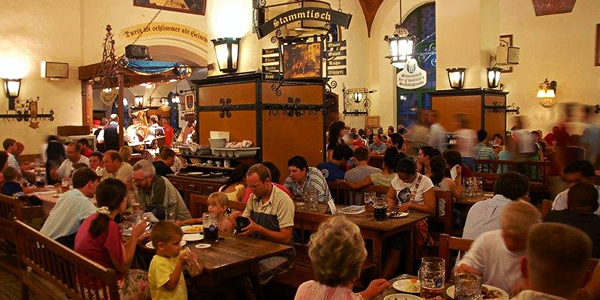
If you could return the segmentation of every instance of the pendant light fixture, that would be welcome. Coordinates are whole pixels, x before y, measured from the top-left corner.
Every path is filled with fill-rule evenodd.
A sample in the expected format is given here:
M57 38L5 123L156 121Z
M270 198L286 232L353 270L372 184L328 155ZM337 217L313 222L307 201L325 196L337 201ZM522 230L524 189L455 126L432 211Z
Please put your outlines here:
M402 0L399 0L399 7L400 17L399 23L395 24L395 28L394 33L390 36L385 35L384 40L388 43L389 55L385 58L389 58L393 66L399 69L403 69L405 66L408 59L410 59L413 54L413 49L414 45L415 37L411 35L408 31L402 24L402 6L401 4Z

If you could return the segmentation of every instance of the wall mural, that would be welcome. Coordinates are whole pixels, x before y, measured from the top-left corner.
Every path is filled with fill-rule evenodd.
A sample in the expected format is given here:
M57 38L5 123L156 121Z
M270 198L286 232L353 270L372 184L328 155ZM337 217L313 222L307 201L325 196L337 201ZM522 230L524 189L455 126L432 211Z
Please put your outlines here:
M133 0L134 6L138 6L150 8L166 10L175 11L193 14L205 15L206 5L206 0Z

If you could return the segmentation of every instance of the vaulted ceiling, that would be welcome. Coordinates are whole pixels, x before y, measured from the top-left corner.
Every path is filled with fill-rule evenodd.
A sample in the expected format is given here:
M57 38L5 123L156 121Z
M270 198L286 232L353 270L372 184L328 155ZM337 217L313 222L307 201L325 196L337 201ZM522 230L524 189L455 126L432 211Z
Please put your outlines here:
M383 2L385 0L359 0L360 3L366 20L367 25L368 35L370 38L370 33L372 24L376 14L379 8Z

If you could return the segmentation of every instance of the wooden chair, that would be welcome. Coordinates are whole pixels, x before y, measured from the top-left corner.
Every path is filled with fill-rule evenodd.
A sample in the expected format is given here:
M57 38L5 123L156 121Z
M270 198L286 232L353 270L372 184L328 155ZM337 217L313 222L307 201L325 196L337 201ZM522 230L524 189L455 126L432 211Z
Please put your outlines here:
M14 227L14 219L22 219L22 203L17 199L4 195L0 195L0 240L0 249L7 255L0 260L0 265L1 267L18 276L19 274L19 270L17 260L15 257L16 253L16 239L17 239Z
M451 236L447 234L441 234L440 237L439 252L439 256L445 260L446 274L446 280L450 279L452 267L454 266L453 257L450 251L458 251L458 253L462 255L469 250L474 240L460 238Z
M194 193L190 195L190 212L193 216L202 217L203 213L208 211L208 196L206 196ZM243 212L245 210L246 204L242 202L234 201L228 201L228 207L234 210L238 210Z
M120 299L115 270L101 266L53 240L43 235L23 222L16 220L14 225L17 238L17 250L19 259L22 290L22 299L29 300L30 289L44 299L64 299L66 294L69 299ZM94 285L93 289L83 283L93 279Z
M542 220L544 220L548 212L552 209L552 205L553 201L551 200L546 199L542 200L541 210Z
M435 214L428 219L434 222L443 224L444 228L444 233L449 234L453 234L453 209L454 199L450 191L439 191L435 190L435 197L436 201ZM445 203L445 208L443 217L440 213L440 209L439 208L441 199L444 199Z
M364 190L355 190L350 187L344 182L328 182L328 186L333 199L336 204L350 205L355 204L360 205L364 203L363 194L364 196Z

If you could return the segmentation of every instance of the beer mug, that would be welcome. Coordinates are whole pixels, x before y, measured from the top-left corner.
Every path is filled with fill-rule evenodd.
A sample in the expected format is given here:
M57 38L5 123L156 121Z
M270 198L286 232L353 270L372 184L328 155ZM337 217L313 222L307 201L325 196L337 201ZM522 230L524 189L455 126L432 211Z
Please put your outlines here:
M377 221L381 221L385 220L387 213L387 202L386 195L382 195L382 197L380 198L375 198L374 206L373 207L374 215L374 219Z
M421 265L419 269L418 274L421 289L420 290L420 296L427 299L432 298L439 296L443 297L444 293L445 275L445 263L444 259L437 257L423 257L421 263Z
M193 252L187 246L181 250L180 255L184 253L189 252L189 256L185 260L187 264L184 268L192 277L196 276L200 274L202 270L202 268L199 264L197 255Z
M204 240L207 242L213 242L218 240L218 218L216 214L208 213L204 213L203 216L203 226Z
M482 278L479 274L465 273L461 273L456 276L455 295L454 299L461 300L481 300L482 298L481 287L482 289Z

